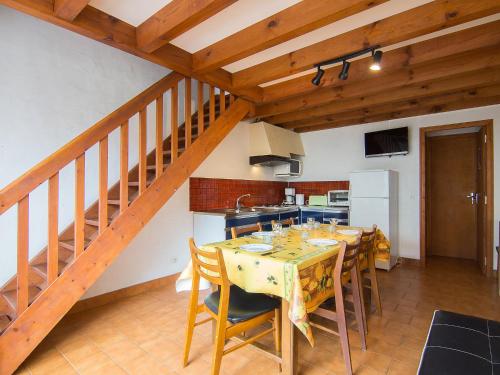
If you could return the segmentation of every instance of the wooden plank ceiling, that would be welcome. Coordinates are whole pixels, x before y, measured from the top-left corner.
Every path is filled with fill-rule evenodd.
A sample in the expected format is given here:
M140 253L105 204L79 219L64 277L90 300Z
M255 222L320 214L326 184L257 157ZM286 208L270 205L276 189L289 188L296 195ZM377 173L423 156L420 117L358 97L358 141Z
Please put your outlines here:
M300 132L304 132L488 105L500 103L500 0L413 0L416 5L398 13L387 14L391 6L401 6L402 0L314 0L290 1L291 6L220 38L190 52L175 45L176 38L194 32L205 21L222 18L247 0L180 0L164 1L165 5L136 26L92 6L97 1L77 0L0 0L2 4L115 47L171 69L217 86L256 103L255 118ZM348 80L339 80L340 65L327 67L319 86L311 84L314 65L376 44L384 51L381 71L375 73L369 69L373 58L369 56L351 61ZM317 41L312 34L347 21L357 26ZM254 58L262 62L239 69L231 69L231 64ZM381 15L375 22L358 22L369 13L378 11ZM304 38L312 41L304 45ZM255 7L264 4L257 1ZM142 2L137 1L138 10Z

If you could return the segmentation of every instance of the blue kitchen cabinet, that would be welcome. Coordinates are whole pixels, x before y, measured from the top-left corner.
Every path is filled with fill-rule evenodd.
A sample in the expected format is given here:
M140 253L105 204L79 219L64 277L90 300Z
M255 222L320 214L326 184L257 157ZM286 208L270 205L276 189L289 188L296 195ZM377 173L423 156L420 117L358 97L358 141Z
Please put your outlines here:
M279 220L282 221L289 219L289 218L293 218L295 224L299 223L300 221L300 214L298 208L297 210L284 212L279 214Z
M333 218L337 219L339 225L347 225L349 224L348 217L348 211L344 209L340 209L326 208L323 213L323 219L322 223L326 224L330 223L330 219Z
M312 217L316 221L320 222L321 224L323 221L323 209L313 210L315 209L302 209L301 212L301 223L306 223L308 219L308 218Z

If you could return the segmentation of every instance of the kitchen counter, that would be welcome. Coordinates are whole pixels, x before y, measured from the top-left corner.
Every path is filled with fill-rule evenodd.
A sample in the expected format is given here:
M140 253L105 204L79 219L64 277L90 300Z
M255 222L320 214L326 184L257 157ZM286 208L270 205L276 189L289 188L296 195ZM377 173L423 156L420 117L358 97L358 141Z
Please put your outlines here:
M299 206L257 206L253 207L244 207L240 208L240 212L236 212L236 209L232 208L225 208L203 211L195 211L196 214L200 214L213 215L223 216L227 218L236 218L255 217L270 214L276 214L292 212L298 210Z

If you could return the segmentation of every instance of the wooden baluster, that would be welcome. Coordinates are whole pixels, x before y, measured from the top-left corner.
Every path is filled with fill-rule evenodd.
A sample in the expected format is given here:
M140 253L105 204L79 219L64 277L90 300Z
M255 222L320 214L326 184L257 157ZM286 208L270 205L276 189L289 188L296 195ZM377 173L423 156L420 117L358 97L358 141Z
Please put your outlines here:
M159 178L163 171L163 95L160 95L156 100L156 178Z
M146 187L147 173L147 108L143 108L139 113L139 194L141 194L145 191Z
M172 163L177 159L178 153L178 85L177 83L172 87L171 98L171 161Z
M84 239L85 235L84 231L85 219L85 210L84 212L85 200L85 154L81 154L75 161L75 212L74 235L75 254L74 255L75 259L84 251Z
M230 97L229 100L230 98L229 102L231 106L233 104L235 100L235 96L231 94L230 93Z
M128 206L128 160L129 138L129 124L127 120L126 122L121 125L120 130L120 212L123 212Z
M48 191L48 233L47 268L47 282L49 286L58 276L58 253L59 249L58 226L59 184L59 172L58 172L49 178Z
M103 232L108 225L108 136L100 140L99 145L99 200L98 209L99 211L98 216L99 234Z
M191 78L187 77L185 80L185 101L184 105L185 109L185 150L190 146L192 139L192 133L191 110Z
M212 126L215 121L215 116L216 118L215 111L215 90L214 86L210 85L209 88L209 126Z
M204 105L203 82L199 81L198 82L198 95L197 99L198 115L198 135L202 134L204 130Z
M17 237L17 302L16 306L17 310L16 312L18 317L28 306L29 270L29 195L27 195L18 202L18 215L17 222L18 220Z
M219 101L220 111L219 115L221 115L225 112L226 108L225 95L225 91L221 89L220 88Z

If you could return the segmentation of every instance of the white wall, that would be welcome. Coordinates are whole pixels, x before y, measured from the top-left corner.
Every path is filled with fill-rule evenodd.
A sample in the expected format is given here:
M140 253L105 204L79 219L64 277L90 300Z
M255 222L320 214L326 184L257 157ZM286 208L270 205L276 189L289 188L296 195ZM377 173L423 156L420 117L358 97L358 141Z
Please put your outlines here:
M420 255L419 244L419 128L423 127L488 119L494 119L494 164L495 168L494 185L495 200L494 209L495 237L494 245L498 244L498 223L500 216L500 105L492 106L423 116L341 128L307 133L302 134L306 157L304 159L304 173L300 180L348 180L350 171L362 169L392 169L399 172L399 227L400 241L399 246L400 256L418 259ZM364 158L364 132L401 126L409 126L409 143L410 153L406 156L371 158Z

